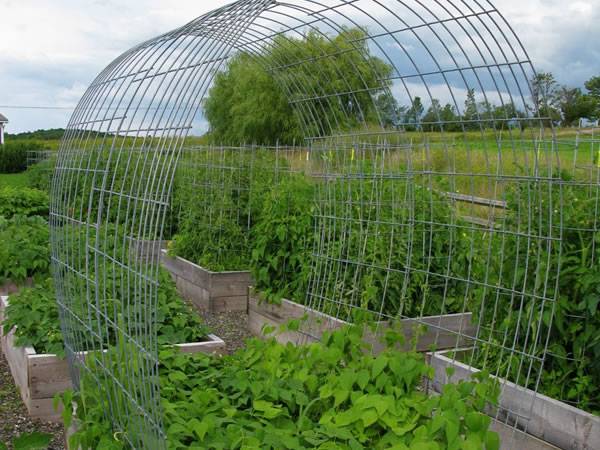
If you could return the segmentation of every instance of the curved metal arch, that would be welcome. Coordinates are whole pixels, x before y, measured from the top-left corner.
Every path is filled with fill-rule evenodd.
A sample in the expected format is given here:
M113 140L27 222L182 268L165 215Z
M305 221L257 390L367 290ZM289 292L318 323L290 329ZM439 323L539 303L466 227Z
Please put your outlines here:
M54 180L51 214L53 262L63 332L74 379L78 382L80 369L89 372L106 392L107 415L135 448L162 448L165 444L159 395L155 313L158 260L140 261L130 249L141 240L160 240L179 156L217 73L240 51L252 56L272 76L287 96L316 162L327 161L317 176L334 180L319 187L319 234L307 302L312 307L349 320L354 309L365 309L381 318L390 318L384 307L389 281L397 271L391 250L383 266L342 249L333 249L330 242L340 234L348 240L356 230L351 210L337 198L340 189L356 181L375 203L383 201L381 189L391 180L407 179L403 198L394 198L394 207L407 206L407 218L396 218L394 231L407 240L401 297L405 296L413 277L419 275L462 283L466 289L491 288L487 272L484 279L458 278L449 264L455 255L457 229L467 232L472 243L481 230L474 225L461 224L453 212L446 223L436 224L431 212L427 223L419 225L425 240L432 242L436 229L451 230L446 269L432 270L432 249L419 255L416 230L402 234L401 227L420 221L415 210L416 182L435 190L432 177L445 177L453 189L460 178L485 177L495 193L510 179L500 165L506 138L495 124L518 120L519 126L508 133L511 152L530 154L535 136L540 135L534 157L551 160L556 149L545 140L544 120L532 104L529 79L535 72L526 52L512 28L490 1L440 0L300 0L294 3L269 0L241 0L204 15L178 29L142 43L115 59L92 83L73 114L60 149ZM315 86L299 66L308 65L318 77L327 74L319 62L345 57L332 39L347 27L355 27L365 32L364 42L371 53L392 68L392 76L374 75L379 85L371 87L355 65L361 87L334 65L339 88L328 93L324 84ZM400 120L393 129L386 126L374 94L383 93L412 104L422 93L437 119L427 125ZM360 291L345 297L330 288L348 277L358 280L378 271L386 274L380 310L360 307ZM432 167L431 154L448 155L453 124L459 127L467 155L479 148L484 155L484 167L456 171L456 164L446 171ZM277 53L277 37L294 46L308 29L338 49L330 54L285 61L272 56ZM505 117L486 119L487 111L476 110L476 119L463 120L463 104L468 89L474 89L488 106L495 103L490 94L498 96L500 106L523 110L525 117L513 119L505 107ZM520 357L520 365L529 364L525 385L532 372L539 378L543 360L536 355L544 337L536 336L532 348L527 337L521 349L503 342L498 348ZM365 246L384 228L381 212L361 203L359 241ZM499 278L495 297L529 295L530 283L520 287ZM345 96L350 96L359 109L357 129L343 130L352 112L334 107ZM90 358L86 352L111 348L117 342L140 350L130 361L123 354L99 353ZM434 103L440 88L458 117L456 124L448 122ZM550 229L548 237L530 230L516 230L523 239L538 240L538 245L558 239ZM356 151L380 173L377 181L353 160ZM358 96L368 94L378 123L369 122ZM523 178L532 183L542 181L526 157ZM439 142L432 143L420 128L425 125L440 128ZM482 136L490 129L494 139L480 142L468 132L474 124ZM409 163L409 167L384 167L393 154ZM545 187L553 188L558 168L551 164ZM416 126L415 145L400 128ZM423 296L420 313L410 317L423 321L427 297ZM499 234L504 246L510 229L487 230ZM326 158L334 150L339 156L337 164ZM120 305L107 306L107 298L120 300ZM133 325L136 320L145 324L141 331ZM540 301L553 303L543 292ZM414 155L429 153L422 162ZM416 261L425 263L419 268L410 267ZM421 169L410 168L410 164L422 164ZM529 132L520 124L527 122L531 128ZM395 313L404 318L402 307ZM310 339L310 325L304 332Z

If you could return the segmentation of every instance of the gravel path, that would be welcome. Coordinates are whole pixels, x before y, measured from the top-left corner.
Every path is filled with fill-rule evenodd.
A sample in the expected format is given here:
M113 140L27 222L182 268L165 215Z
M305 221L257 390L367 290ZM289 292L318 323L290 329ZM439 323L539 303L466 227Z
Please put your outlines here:
M3 354L0 353L0 442L8 444L16 437L23 433L28 433L36 431L53 435L54 437L49 448L51 450L61 450L65 449L63 428L61 424L46 423L39 421L30 419L22 402L19 394L16 388L7 363Z
M212 313L205 312L201 313L202 318L213 334L224 340L226 344L227 353L232 353L244 346L247 339L253 337L247 327L248 316L244 311L240 312Z

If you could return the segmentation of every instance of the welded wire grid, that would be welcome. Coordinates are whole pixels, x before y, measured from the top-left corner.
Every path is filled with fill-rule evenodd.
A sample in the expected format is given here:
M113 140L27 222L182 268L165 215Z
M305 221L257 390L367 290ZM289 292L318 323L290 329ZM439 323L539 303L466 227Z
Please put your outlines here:
M380 321L409 318L432 325L428 317L453 313L469 314L469 326L447 331L440 319L433 328L437 336L450 333L460 351L449 356L536 391L546 358L548 333L558 293L556 287L564 219L562 197L564 185L583 186L590 197L597 196L598 174L593 158L568 181L559 175L567 166L546 118L539 116L529 80L535 74L527 54L507 22L488 0L299 0L287 3L268 0L242 0L205 15L176 30L139 45L116 59L93 82L73 115L60 150L54 181L51 219L53 263L67 351L76 385L86 372L102 390L107 416L133 448L166 447L160 406L155 318L158 258L142 261L128 248L133 241L162 239L176 167L183 147L182 183L202 194L194 201L210 201L211 197L243 191L240 179L256 154L245 146L192 148L186 137L206 130L201 106L216 75L233 55L243 52L261 64L285 92L305 135L306 160L318 186L316 198L314 264L306 299L308 306L348 321L357 320L360 312ZM517 411L497 410L496 417L525 430L534 399ZM330 50L296 44L312 35L327 43ZM247 215L233 200L220 214ZM596 215L590 212L589 234L597 231ZM184 206L176 214L185 220Z
M39 163L50 160L55 154L55 152L51 150L29 150L26 154L27 167L29 167Z
M299 146L267 145L252 145L230 146L210 145L186 145L181 152L176 172L168 234L176 240L175 249L186 249L177 252L179 256L193 260L196 253L204 252L205 261L192 261L201 265L205 263L215 270L247 270L249 262L251 229L264 205L269 190L290 174L307 172L309 163L306 157L308 149Z

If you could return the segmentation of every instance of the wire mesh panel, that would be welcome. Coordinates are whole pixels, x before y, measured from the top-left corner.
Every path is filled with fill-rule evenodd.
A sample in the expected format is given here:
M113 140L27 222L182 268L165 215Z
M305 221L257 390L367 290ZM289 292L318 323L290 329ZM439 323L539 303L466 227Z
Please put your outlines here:
M560 379L546 371L575 361L583 367L590 361L592 337L576 348L559 336L571 317L590 318L598 305L589 289L594 277L580 285L572 280L595 267L599 168L594 148L581 144L574 150L555 138L542 93L529 81L536 75L524 49L506 21L489 1L461 0L300 0L288 3L265 0L241 0L130 50L109 65L90 86L75 112L61 146L53 183L52 228L53 260L63 331L75 381L83 369L101 389L107 417L134 449L166 447L157 371L156 318L157 257L141 262L129 248L132 242L162 240L167 217L207 264L217 266L237 254L233 269L259 260L263 290L277 299L285 295L338 319L354 323L371 322L375 338L391 327L402 326L411 345L427 344L432 364L487 371L501 380L503 393L516 389L519 402L502 402L489 413L516 429L528 430L538 390L580 406L597 407L587 389L555 392ZM249 252L253 219L263 210L270 210L276 226L259 230L262 248L300 244L307 252L286 268ZM258 85L281 93L269 109L285 112L282 119L269 111L245 124L232 119L213 94L219 90L235 102L235 110L251 111L258 105L245 102L246 91ZM201 147L185 140L194 131L220 137L224 141ZM228 83L227 70L261 74L242 86ZM301 326L307 338L316 338L314 323ZM236 138L250 133L256 145L248 146ZM173 178L177 178L173 208L168 214ZM206 116L224 119L206 129ZM436 376L433 387L441 390L444 379ZM281 235L278 242L264 238ZM277 287L266 283L279 278Z
M213 271L247 270L250 265L251 231L265 205L266 197L271 190L291 174L305 171L307 164L305 160L306 150L300 147L268 146L249 145L240 147L217 145L187 146L182 151L175 180L171 231L174 235L171 249L178 255Z

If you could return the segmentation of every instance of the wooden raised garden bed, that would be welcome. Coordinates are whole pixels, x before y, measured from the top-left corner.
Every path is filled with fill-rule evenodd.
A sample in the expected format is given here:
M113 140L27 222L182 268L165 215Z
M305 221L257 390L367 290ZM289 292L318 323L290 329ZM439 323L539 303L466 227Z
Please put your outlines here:
M292 320L308 319L303 321L299 331L286 331L275 335L278 341L283 343L292 342L297 344L314 341L322 336L323 332L340 328L349 324L347 322L285 299L278 305L262 302L259 295L250 290L248 309L248 328L254 335L263 336L263 327L268 326L278 328ZM419 319L406 319L401 321L402 328L405 338L404 345L400 346L399 350L407 351L413 348L415 333L419 333L416 342L416 351L425 352L431 351L433 345L438 349L452 349L463 346L472 341L468 338L475 335L475 329L471 322L471 313L438 316L426 317ZM364 339L372 345L375 353L381 352L384 347L381 341L389 324L385 322L380 322L376 331L366 330Z
M247 311L248 305L248 288L252 284L250 271L213 272L177 256L173 257L168 255L166 250L162 250L162 264L171 274L181 295L196 306L200 310L212 312L237 311Z
M344 321L325 314L285 299L278 305L262 302L255 293L251 292L248 301L248 327L250 332L257 336L264 337L263 327L275 327L275 331L272 335L281 343L290 343L299 344L313 342L319 339L325 331L335 330L349 324ZM299 331L292 331L278 332L279 327L286 324L291 320L304 319L308 319L301 326Z
M8 362L12 375L24 402L31 417L51 421L60 421L60 413L53 409L53 400L55 394L62 392L72 387L68 364L66 360L51 354L37 354L33 347L18 347L14 345L14 332L10 331L6 336L0 334L1 348ZM225 348L225 342L213 334L207 336L208 340L204 342L179 344L175 345L185 353L215 353L220 354ZM7 297L0 297L0 324L4 318L4 311L8 304Z
M33 278L29 277L21 284L17 284L13 282L9 281L4 283L0 285L0 296L6 296L17 293L24 287L33 287Z
M545 446L532 447L524 445L520 447L513 442L513 446L505 448L538 448L542 449L551 448L558 448L572 450L585 450L600 449L600 417L574 407L503 379L499 379L501 384L500 407L498 412L491 411L492 416L498 415L498 419L503 423L510 424L510 430L521 430L543 442ZM447 352L436 352L428 355L429 364L435 369L435 376L431 386L435 392L440 392L444 385L450 383L455 383L461 380L468 380L479 370L451 358ZM446 368L454 368L453 376L448 376ZM516 433L515 440L521 435L526 433ZM505 444L509 444L506 436L504 440Z

